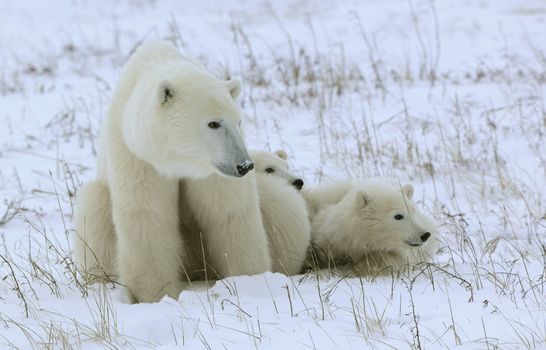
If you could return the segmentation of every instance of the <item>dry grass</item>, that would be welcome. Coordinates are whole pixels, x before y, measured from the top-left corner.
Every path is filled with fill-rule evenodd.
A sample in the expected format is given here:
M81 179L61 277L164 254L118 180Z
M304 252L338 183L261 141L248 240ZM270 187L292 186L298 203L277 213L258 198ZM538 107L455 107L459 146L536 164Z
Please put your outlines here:
M282 296L274 293L276 286L267 285L271 312L251 308L245 295L240 295L236 279L225 279L221 285L230 292L220 297L212 291L197 295L200 314L187 310L183 300L173 306L181 319L170 322L172 342L182 346L197 340L200 347L215 348L209 335L218 332L246 337L252 347L261 348L280 325L292 318L310 321L314 326L298 339L303 346L320 349L319 339L332 346L341 341L332 322L337 321L357 339L370 348L450 348L455 346L538 349L546 344L545 294L546 268L546 205L545 199L546 157L545 55L536 42L522 45L531 61L523 61L507 43L504 54L495 63L476 62L462 71L453 71L443 55L446 44L440 32L436 2L406 2L417 55L408 54L393 65L377 34L354 12L351 27L358 36L364 62L348 55L343 43L324 43L319 23L306 16L307 42L294 38L280 17L273 20L284 42L270 43L233 18L229 28L235 60L208 64L219 77L241 77L244 84L241 105L247 116L247 132L265 148L285 147L296 156L292 167L305 174L306 182L321 182L340 177L397 176L413 181L423 191L415 193L419 203L439 221L443 239L442 247L433 263L420 265L400 276L351 279L332 271L313 272L284 283ZM0 212L0 292L0 302L17 303L23 318L0 308L0 325L21 334L33 349L72 349L92 340L107 348L159 346L156 342L124 335L111 286L90 285L72 262L69 239L74 197L82 181L91 177L99 126L115 79L107 77L144 38L117 28L111 41L93 42L82 33L61 36L60 43L48 50L40 43L29 43L29 56L14 54L13 65L0 68L0 98L10 101L20 97L15 111L6 117L7 135L16 135L0 148L0 189L7 194ZM42 309L53 297L61 302L74 294L86 298L86 321ZM189 51L194 49L174 13L158 35ZM444 296L443 325L431 323L426 296ZM40 105L31 99L56 96L61 91L63 98L45 117L39 113ZM66 88L62 78L66 64L74 68L69 72L83 89ZM464 309L480 315L479 336L465 321ZM8 335L1 335L0 342L8 348L19 348ZM46 166L17 165L17 158ZM501 338L495 330L500 323L508 331ZM287 129L299 124L298 133ZM227 324L226 315L234 316ZM146 3L132 6L154 6Z

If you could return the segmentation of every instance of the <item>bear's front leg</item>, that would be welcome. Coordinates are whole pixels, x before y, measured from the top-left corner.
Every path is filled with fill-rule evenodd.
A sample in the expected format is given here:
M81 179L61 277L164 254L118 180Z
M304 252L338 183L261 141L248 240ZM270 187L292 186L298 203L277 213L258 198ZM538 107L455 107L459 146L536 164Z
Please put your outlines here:
M121 283L126 286L133 302L152 302L159 301L164 295L168 295L176 299L184 287L181 276L182 264L185 258L183 241L178 229L178 180L163 179L158 176L148 176L136 181L127 180L117 191L112 188L112 193L119 193L113 196L113 215L118 241L118 267Z
M209 253L212 266L221 277L244 275L251 275L263 273L272 270L272 265L269 250L267 238L259 210L256 204L255 206L250 206L237 217L231 217L220 225L208 230L209 225L205 224L205 247Z
M205 179L193 180L186 179L184 200L195 219L201 232L206 259L205 263L211 267L219 278L238 275L251 275L271 271L271 261L266 233L262 219L259 204L255 173L252 172L242 178L232 179L217 175L213 175Z
M116 254L116 237L112 220L112 213L110 195L107 184L99 180L88 182L78 190L76 209L74 218L75 224L75 234L73 244L75 259L82 272L84 272L90 281L103 280L107 281L112 280L116 280L115 258Z

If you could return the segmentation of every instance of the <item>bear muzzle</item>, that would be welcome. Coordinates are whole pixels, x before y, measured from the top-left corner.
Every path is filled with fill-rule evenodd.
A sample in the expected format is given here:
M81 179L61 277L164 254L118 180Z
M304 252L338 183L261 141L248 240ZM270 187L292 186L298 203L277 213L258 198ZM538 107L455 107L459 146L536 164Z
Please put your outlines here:
M419 247L426 243L431 236L431 232L421 232L418 237L416 236L409 239L405 241L406 244L412 247Z
M246 160L240 164L237 165L237 172L241 177L245 175L250 171L254 169L254 164L253 162L249 160Z

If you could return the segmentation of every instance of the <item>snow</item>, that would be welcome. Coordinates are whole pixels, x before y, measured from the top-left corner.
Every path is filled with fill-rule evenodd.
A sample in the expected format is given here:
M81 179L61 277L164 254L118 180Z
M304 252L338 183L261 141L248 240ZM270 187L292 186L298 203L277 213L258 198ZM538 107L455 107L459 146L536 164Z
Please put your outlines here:
M546 348L545 249L546 227L546 45L543 39L546 23L545 1L444 0L330 1L293 0L273 1L163 1L131 0L108 2L61 0L51 2L3 0L0 6L0 194L0 348L90 348L319 349L403 348L516 349ZM395 176L413 182L419 206L439 221L443 244L433 264L421 266L401 276L354 278L329 271L290 277L271 273L195 283L176 300L166 298L155 304L127 305L120 286L86 285L72 266L70 247L74 195L81 184L93 178L99 127L122 65L138 43L151 38L170 40L186 53L201 59L218 78L238 77L244 82L240 105L244 114L249 149L287 150L292 170L304 178L306 186L338 179L376 175Z

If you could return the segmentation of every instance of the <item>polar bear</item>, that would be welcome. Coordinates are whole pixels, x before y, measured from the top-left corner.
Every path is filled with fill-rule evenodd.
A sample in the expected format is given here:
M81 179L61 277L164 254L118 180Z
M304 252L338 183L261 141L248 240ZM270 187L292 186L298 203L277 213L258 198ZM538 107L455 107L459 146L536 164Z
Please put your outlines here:
M291 173L288 169L286 152L279 150L274 153L259 151L251 151L250 155L255 165L260 202L260 208L266 232L269 240L272 263L272 271L292 275L300 273L309 247L311 230L305 201L299 192L304 184L303 180Z
M414 190L411 184L401 186L397 181L389 179L366 179L342 182L339 186L328 186L321 192L327 196L323 206L318 206L316 214L312 221L312 250L318 259L319 267L349 263L357 274L369 274L390 271L402 271L407 265L429 260L434 253L437 246L437 231L435 222L416 207L412 200ZM312 199L319 203L319 197L316 193Z
M75 259L79 267L93 274L119 275L119 282L126 286L134 303L158 301L164 294L176 298L183 288L183 265L186 256L183 236L179 231L178 208L180 178L204 178L214 175L223 179L242 177L250 171L253 165L245 147L240 127L240 113L234 101L241 89L238 80L218 81L198 63L181 55L173 46L163 42L150 42L139 47L124 67L101 130L96 180L79 193L75 215L75 238L74 243ZM267 245L247 231L242 240L255 243L255 250L267 252ZM270 266L264 259L253 261L253 272L267 271ZM222 252L233 255L239 254L235 246L223 247ZM108 196L111 204L111 212L106 205ZM114 227L105 227L109 221ZM240 199L236 196L230 199L236 201Z

